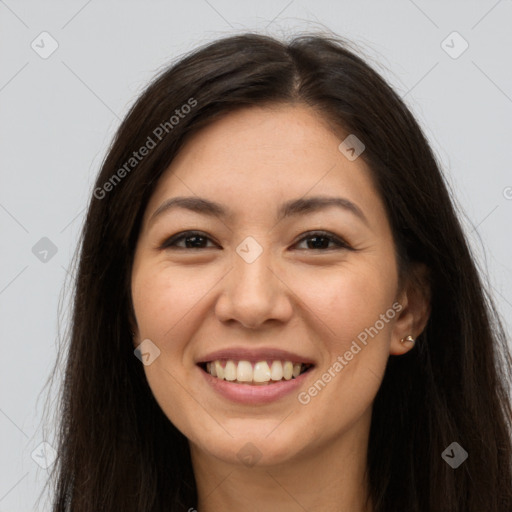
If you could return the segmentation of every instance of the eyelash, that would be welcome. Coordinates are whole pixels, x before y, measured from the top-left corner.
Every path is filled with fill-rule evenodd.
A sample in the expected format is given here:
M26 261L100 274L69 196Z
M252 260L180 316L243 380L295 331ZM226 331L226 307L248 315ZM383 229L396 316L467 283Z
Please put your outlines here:
M314 231L308 233L295 244L297 244L305 240L316 237L327 238L330 242L334 242L337 246L336 248L318 249L311 249L309 250L325 252L338 249L351 250L355 250L347 243L344 240L337 236L325 231ZM160 249L194 250L198 250L198 248L193 248L181 247L176 246L176 243L184 239L195 236L202 237L211 240L210 238L200 231L186 231L174 235L167 239L161 244ZM199 248L200 250L206 248Z

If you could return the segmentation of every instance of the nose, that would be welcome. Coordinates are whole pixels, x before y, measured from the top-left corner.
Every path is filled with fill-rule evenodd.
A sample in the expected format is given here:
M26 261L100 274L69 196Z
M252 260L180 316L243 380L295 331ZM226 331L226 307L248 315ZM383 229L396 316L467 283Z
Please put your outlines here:
M245 260L236 253L233 256L233 268L222 282L223 289L216 303L215 312L218 319L224 323L236 322L248 329L259 329L267 323L271 324L277 322L285 323L290 319L293 312L293 306L291 298L292 293L288 284L279 271L274 270L270 250L264 250L255 261L249 262Z

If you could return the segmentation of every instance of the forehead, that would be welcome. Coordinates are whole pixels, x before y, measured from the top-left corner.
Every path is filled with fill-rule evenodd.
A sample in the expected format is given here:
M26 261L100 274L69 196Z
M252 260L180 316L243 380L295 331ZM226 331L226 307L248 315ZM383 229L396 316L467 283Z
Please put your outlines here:
M271 107L251 107L232 112L202 129L189 139L163 175L149 203L146 214L151 215L162 202L173 196L195 195L225 204L229 209L238 213L277 210L278 206L287 200L312 195L342 196L356 203L370 215L385 216L384 208L372 181L369 169L360 157L351 162L339 151L338 146L346 136L339 128L331 126L315 111L305 106L279 105Z

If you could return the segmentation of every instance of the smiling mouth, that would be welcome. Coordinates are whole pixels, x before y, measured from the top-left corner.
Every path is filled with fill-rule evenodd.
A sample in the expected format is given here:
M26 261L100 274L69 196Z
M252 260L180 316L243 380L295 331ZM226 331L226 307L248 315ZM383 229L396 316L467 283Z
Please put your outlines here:
M237 361L224 359L197 364L201 369L213 377L237 384L243 384L256 386L273 384L277 382L286 381L294 379L310 370L315 365L307 363L295 363L291 361L271 360L264 360L253 363L246 360Z

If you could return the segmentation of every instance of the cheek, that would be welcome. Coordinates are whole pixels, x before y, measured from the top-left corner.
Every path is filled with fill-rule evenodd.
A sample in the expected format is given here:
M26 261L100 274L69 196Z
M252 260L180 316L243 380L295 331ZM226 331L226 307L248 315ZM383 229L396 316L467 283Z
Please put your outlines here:
M141 336L157 340L161 343L166 343L170 337L176 338L173 331L184 327L191 322L181 322L189 314L193 315L194 308L198 306L204 293L204 287L197 285L197 280L187 273L173 271L169 268L164 268L154 265L152 269L150 266L141 267L134 273L132 281L132 294L135 314Z
M313 279L311 275L295 280L294 290L304 303L314 314L315 321L322 330L323 334L331 341L331 349L341 350L361 333L378 323L378 330L384 332L390 329L391 325L390 320L381 325L380 316L391 308L395 294L395 276L389 269L385 270L376 265L348 265L338 269L331 269L323 274L319 272Z
M389 355L389 340L395 314L392 308L394 297L394 284L392 272L384 279L378 267L367 267L363 270L346 268L341 271L332 272L327 279L309 280L302 290L306 305L315 313L315 335L318 343L325 356L322 361L315 380L311 382L311 386L304 389L299 397L299 401L310 416L314 417L323 424L323 437L332 439L364 415L373 401L381 384ZM385 322L381 319L384 314Z
M204 410L199 403L191 399L189 393L184 391L189 373L194 369L185 367L187 341L193 336L194 322L192 318L204 293L191 276L186 276L167 267L152 263L152 265L139 265L132 275L132 297L139 333L140 340L149 339L156 344L161 354L149 365L144 365L143 369L149 386L155 399L164 413L174 425L188 436L193 436L195 428L190 418L204 418Z

